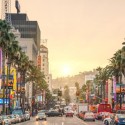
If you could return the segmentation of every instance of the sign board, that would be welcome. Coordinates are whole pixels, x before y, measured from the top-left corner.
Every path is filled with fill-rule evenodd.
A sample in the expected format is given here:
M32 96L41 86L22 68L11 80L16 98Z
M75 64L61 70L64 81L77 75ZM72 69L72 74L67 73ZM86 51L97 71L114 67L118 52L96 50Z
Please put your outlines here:
M37 60L37 64L40 69L41 67L41 56L39 55Z
M5 104L9 104L9 99L4 98L4 105ZM3 99L1 97L0 100L0 104L3 104Z
M120 93L120 86L121 88L121 93L125 93L125 84L116 84L116 93Z

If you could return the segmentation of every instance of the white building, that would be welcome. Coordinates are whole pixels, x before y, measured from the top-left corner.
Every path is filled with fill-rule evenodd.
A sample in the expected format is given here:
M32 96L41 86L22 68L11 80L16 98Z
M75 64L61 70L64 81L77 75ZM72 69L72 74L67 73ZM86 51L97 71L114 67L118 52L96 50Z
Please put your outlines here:
M28 59L33 61L35 65L37 65L37 61L38 49L35 43L33 38L21 38L20 36L20 32L18 30L12 29L12 31L15 35L17 40L18 40L19 44L19 46L21 46L23 52L25 52L25 54L30 58ZM32 82L28 83L25 85L25 89L26 89L25 95L28 100L28 102L30 105L31 107L32 98L33 94L32 96L32 89L33 91L32 87L32 83L30 83Z
M77 102L76 101L76 87L69 87L69 93L72 104L73 103Z
M40 48L40 50L38 58L38 66L41 70L41 72L43 72L45 76L45 80L49 86L49 90L52 91L52 84L51 86L52 80L52 76L53 75L49 74L49 66L48 53L48 48L43 45L41 45Z

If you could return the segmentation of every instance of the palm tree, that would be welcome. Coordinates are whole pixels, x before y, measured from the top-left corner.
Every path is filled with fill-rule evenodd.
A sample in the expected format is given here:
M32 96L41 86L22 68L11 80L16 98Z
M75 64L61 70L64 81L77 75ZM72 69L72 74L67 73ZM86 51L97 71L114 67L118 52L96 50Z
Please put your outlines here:
M9 24L4 20L5 21L0 20L0 46L2 49L2 76L6 75L5 74L5 57L8 50L8 45L11 40L11 38L9 32L11 28ZM3 91L3 101L4 103L5 94L5 80L3 77L2 81ZM3 103L3 114L5 110L5 107Z

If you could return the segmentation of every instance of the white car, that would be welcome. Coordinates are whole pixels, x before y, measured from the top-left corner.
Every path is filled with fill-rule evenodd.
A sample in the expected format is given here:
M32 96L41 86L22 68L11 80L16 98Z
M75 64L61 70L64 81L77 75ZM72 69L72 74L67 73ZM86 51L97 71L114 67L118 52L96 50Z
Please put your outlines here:
M36 121L41 120L45 120L46 122L47 119L45 113L38 113L36 117Z
M30 113L27 111L25 111L25 116L26 120L30 120Z
M11 125L11 120L8 116L4 115L6 116L2 116L2 125Z
M110 125L112 120L111 118L106 118L103 120L103 124L106 125Z

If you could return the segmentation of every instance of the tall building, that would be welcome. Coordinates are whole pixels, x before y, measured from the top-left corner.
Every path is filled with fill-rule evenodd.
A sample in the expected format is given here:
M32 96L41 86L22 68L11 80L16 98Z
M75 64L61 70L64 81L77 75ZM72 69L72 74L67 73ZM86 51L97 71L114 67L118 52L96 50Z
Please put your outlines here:
M16 36L17 36L17 39L19 42L20 47L21 45L22 51L24 51L29 58L29 59L33 61L36 66L37 64L37 60L38 52L40 48L40 34L41 34L39 26L37 21L30 21L27 16L27 14L19 14L13 13L9 13L6 15L8 18L8 14L11 18L11 20L12 26L16 29L13 31ZM31 107L32 104L31 101L32 103L33 91L32 93L33 86L32 88L32 83L28 83L24 86L26 87L26 92L25 94L27 98L27 100Z
M45 80L49 86L49 90L52 91L51 82L52 84L52 76L53 75L49 74L49 66L48 53L48 48L43 45L41 45L40 48L40 50L38 58L38 66L41 70L41 72L43 72L45 76Z
M30 21L28 18L27 14L19 14L13 13L9 13L6 15L10 15L11 19L11 21L12 25L16 28L14 29L18 29L21 34L21 38L33 38L34 42L36 45L39 51L40 45L40 34L41 34L39 26L37 21Z

